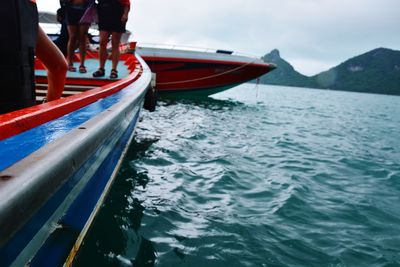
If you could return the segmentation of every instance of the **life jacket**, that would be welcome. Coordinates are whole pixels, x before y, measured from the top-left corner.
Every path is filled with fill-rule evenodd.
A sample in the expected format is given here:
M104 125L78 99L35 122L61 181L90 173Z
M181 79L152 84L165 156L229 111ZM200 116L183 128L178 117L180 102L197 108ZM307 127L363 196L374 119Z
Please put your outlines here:
M8 0L6 1L0 1L0 114L30 106L35 104L34 66L34 57L38 31L38 13L35 1L29 0Z

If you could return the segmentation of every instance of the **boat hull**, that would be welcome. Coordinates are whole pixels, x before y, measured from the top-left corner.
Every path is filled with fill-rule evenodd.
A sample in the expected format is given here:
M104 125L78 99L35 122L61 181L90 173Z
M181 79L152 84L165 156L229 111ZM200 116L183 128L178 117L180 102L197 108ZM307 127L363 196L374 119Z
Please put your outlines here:
M260 59L227 54L191 51L169 49L138 47L135 51L141 55L156 76L155 88L161 93L180 93L188 92L193 93L197 96L207 96L211 94L225 90L240 84L257 78L267 73L276 67L272 64L264 63Z
M181 98L188 99L195 99L205 97L225 91L241 84L242 83L236 83L238 84L233 84L224 86L207 88L194 89L186 90L168 90L162 91L162 97L173 98L177 99Z
M132 81L118 81L124 88L118 91L117 85L107 85L105 89L117 90L108 96L70 112L65 115L16 134L10 137L3 137L0 143L1 159L0 170L0 196L2 200L0 207L0 256L2 265L25 266L28 262L30 266L58 266L71 264L89 226L115 178L117 171L132 138L146 92L150 86L151 76L148 70L131 77Z

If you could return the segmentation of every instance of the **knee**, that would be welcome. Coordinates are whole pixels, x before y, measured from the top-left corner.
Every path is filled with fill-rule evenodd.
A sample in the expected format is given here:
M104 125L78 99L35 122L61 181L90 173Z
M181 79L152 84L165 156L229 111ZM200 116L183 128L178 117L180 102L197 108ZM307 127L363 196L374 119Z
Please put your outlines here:
M99 41L101 42L99 43L101 47L105 47L104 48L107 46L108 40L107 39L103 39Z
M68 64L65 58L63 56L60 61L60 64L58 66L60 67L58 67L60 72L65 73L67 72L68 68Z
M86 43L87 39L87 38L86 34L83 33L79 35L79 41L82 43Z
M119 48L120 42L120 40L118 39L114 39L113 37L112 42L112 47L115 48Z
M75 33L71 34L69 36L69 42L72 42L70 43L75 42L76 42L78 38L78 35Z
M52 65L52 71L60 75L65 75L68 69L68 64L65 58L63 57L59 57Z

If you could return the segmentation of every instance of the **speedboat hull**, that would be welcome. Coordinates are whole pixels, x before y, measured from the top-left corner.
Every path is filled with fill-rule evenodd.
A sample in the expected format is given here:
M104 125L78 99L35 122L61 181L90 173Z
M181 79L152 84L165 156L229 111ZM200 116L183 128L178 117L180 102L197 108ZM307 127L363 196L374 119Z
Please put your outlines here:
M261 59L244 56L234 55L227 51L205 52L172 49L144 47L138 46L135 52L141 55L156 76L155 88L161 93L187 93L195 95L208 95L225 90L240 84L257 78L267 73L275 68L275 65L263 62Z

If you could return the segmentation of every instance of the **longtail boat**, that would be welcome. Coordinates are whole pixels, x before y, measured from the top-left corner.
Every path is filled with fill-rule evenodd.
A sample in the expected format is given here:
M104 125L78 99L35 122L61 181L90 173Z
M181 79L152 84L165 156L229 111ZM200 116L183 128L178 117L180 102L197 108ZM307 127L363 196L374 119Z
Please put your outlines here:
M37 105L0 115L0 266L68 266L72 263L77 252L88 229L116 176L117 171L131 141L146 94L149 90L151 82L151 72L141 57L132 53L122 54L118 68L120 79L93 78L92 73L98 66L98 53L90 52L86 61L88 74L68 73L64 94L61 99L41 104L47 84L46 72L40 61L35 63ZM110 69L111 62L107 62L106 69Z

